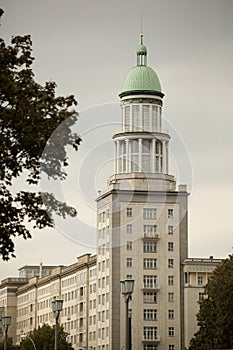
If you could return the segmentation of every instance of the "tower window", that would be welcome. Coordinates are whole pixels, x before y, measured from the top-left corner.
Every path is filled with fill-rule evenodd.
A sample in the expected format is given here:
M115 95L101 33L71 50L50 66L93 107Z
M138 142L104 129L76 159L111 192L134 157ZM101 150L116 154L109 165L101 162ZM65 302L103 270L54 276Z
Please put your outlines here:
M143 211L143 219L154 219L155 221L156 217L156 209L154 208L144 208Z
M173 213L174 215L173 210L173 209L168 209L168 218L173 218Z
M145 130L149 131L150 129L150 106L148 105L143 105L142 108L142 118L143 130Z
M174 266L174 259L168 259L168 268L173 268Z
M132 241L127 241L127 246L126 244L127 250L132 250Z
M153 309L144 309L143 316L144 314L144 320L156 320L157 318L157 310Z
M143 268L146 269L156 269L157 265L157 259L153 258L144 258L143 261Z
M173 234L173 225L168 225L168 234Z
M168 242L168 251L174 251L174 243L172 242Z
M139 151L139 144L138 140L132 140L131 145L131 153L138 153Z
M126 263L127 268L128 267L132 267L132 258L127 258Z
M174 302L174 293L173 292L169 292L168 295L168 302Z
M132 108L133 125L134 130L136 130L136 131L140 129L140 118L139 109L139 105L133 105Z
M152 241L144 241L143 246L143 251L146 253L156 253L157 249L157 245L156 242Z
M124 108L125 114L125 131L129 131L130 127L130 106L125 106L125 110Z
M127 230L127 234L132 234L132 225L127 225L126 230Z
M174 276L173 275L169 275L168 278L168 285L174 285Z
M169 337L174 337L175 333L174 331L174 327L169 327L168 331Z
M157 327L144 327L144 340L156 340L157 336Z
M128 217L132 217L132 208L127 208L126 213L127 218Z
M168 318L170 319L174 319L174 310L168 310Z

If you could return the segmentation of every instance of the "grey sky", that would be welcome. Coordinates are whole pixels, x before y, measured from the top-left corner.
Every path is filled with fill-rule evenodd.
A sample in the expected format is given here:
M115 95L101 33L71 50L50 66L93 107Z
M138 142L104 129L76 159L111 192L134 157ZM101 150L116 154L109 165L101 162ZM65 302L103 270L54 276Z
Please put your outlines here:
M63 95L74 94L79 102L80 117L77 127L84 135L79 157L73 160L72 167L81 158L83 169L79 178L82 185L82 195L91 209L86 211L84 206L78 208L82 223L77 229L77 236L87 235L88 229L93 230L95 204L94 199L100 186L106 183L108 177L113 171L112 161L107 162L108 157L112 158L111 137L115 129L119 129L120 115L118 94L121 90L124 77L127 72L136 62L136 49L139 43L140 18L143 13L144 42L148 50L148 65L154 68L160 79L163 92L165 93L163 115L173 137L169 149L176 148L176 138L184 142L184 149L189 158L185 163L184 169L179 169L181 182L187 183L191 192L189 210L189 248L190 256L205 256L225 257L233 251L232 224L233 167L232 162L233 140L233 67L233 0L199 0L103 1L57 0L43 1L21 0L1 0L0 3L5 12L1 27L1 35L8 43L12 35L32 34L35 61L34 66L36 80L41 83L51 79L58 83L57 93ZM0 279L17 273L17 268L27 264L38 264L41 260L45 264L71 264L79 254L90 250L76 243L75 232L65 232L69 239L61 233L67 229L66 225L59 224L59 230L35 231L31 241L16 239L16 250L17 258L6 263L0 262ZM89 160L98 158L100 164L107 164L98 167L94 176L88 172ZM74 202L75 191L70 191L70 183L64 189L66 198ZM96 148L92 148L91 140L97 140ZM100 132L98 128L104 122L105 126ZM76 181L76 172L70 180ZM83 176L90 181L91 185L84 181ZM190 177L190 166L193 173ZM88 223L84 228L83 222Z

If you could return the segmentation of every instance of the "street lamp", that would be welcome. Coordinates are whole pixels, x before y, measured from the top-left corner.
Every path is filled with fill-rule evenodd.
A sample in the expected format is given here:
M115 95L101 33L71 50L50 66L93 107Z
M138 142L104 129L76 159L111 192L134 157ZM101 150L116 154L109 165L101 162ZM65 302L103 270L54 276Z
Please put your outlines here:
M7 350L7 339L8 327L10 326L11 322L11 316L3 316L2 319L2 324L5 330L4 337L4 350Z
M33 344L34 350L37 350L36 346L32 338L28 335L22 334L21 337L21 339L27 339L28 338L31 342Z
M125 299L126 309L126 318L125 337L125 350L131 350L131 332L129 322L129 301L131 300L131 296L133 292L134 288L134 280L130 279L125 279L127 280L120 281L121 285L121 295L122 293Z
M63 300L57 299L56 299L52 301L52 310L55 316L56 323L55 324L55 350L58 350L58 321L60 313L62 309L63 304Z

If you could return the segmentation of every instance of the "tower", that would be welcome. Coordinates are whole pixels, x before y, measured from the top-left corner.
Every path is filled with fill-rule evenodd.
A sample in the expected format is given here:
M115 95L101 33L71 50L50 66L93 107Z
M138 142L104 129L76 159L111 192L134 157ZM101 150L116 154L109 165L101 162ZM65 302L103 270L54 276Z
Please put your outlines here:
M136 281L132 301L130 301L132 333L132 349L137 350L177 350L183 348L183 307L184 303L182 262L187 256L187 199L188 195L185 184L177 186L174 176L169 175L169 134L163 131L162 120L163 94L158 76L153 69L147 66L147 50L143 42L143 34L137 52L137 65L129 70L124 80L122 91L119 95L121 103L122 121L122 130L113 136L115 147L115 173L109 180L107 190L100 193L97 199L97 219L98 241L97 262L98 276L97 291L98 295L97 312L97 349L121 350L125 343L124 323L125 317L124 301L120 293L120 280L132 278Z

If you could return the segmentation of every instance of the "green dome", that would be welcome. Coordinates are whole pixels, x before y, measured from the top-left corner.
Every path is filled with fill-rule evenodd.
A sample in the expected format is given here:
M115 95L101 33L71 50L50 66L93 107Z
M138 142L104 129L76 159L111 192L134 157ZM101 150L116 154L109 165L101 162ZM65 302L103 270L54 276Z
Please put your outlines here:
M123 86L122 93L130 91L150 91L161 92L161 87L159 79L157 75L153 69L147 66L138 65L138 66L133 67L127 74L124 80Z
M137 49L137 54L146 54L147 52L147 50L145 46L144 45L140 45Z

